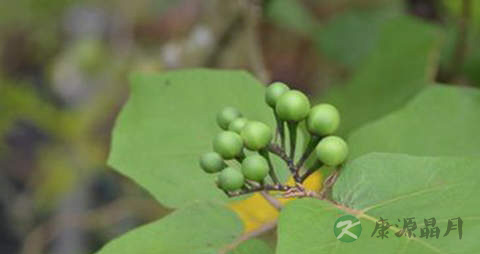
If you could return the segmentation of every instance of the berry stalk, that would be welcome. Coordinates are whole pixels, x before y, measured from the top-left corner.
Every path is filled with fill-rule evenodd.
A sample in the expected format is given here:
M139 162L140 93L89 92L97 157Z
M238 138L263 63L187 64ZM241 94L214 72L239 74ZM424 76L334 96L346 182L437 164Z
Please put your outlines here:
M289 130L290 140L290 155L289 155L292 161L294 161L295 152L296 146L297 133L297 129L298 123L293 121L289 121L287 124Z
M275 111L274 110L274 115L276 120L277 130L279 134L280 138L280 144L283 149L285 149L286 144L285 141L285 134L284 121L280 119Z
M321 168L324 164L318 160L316 160L313 165L312 165L307 169L303 175L299 177L299 182L302 183L312 174L317 170Z
M299 160L296 165L297 169L297 171L300 170L300 169L311 154L315 149L315 148L320 141L321 139L321 137L314 135L313 134L303 154Z
M267 161L269 168L269 174L274 184L280 184L280 182L277 176L270 158L268 150L264 149L260 149L262 150L259 150L259 154L263 156Z
M292 161L286 153L284 149L283 149L279 146L275 144L271 144L268 148L269 152L270 152L276 155L282 159L287 165L289 169L292 174L295 172L295 168L293 160Z

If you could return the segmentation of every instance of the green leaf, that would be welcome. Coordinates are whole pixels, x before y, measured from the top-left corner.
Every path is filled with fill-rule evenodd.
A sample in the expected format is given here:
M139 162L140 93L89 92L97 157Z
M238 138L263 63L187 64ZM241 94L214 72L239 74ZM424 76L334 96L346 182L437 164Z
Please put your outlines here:
M300 33L305 36L310 36L316 29L317 25L314 17L299 1L293 0L268 0L266 7L266 16L272 21L281 26L286 28Z
M264 241L257 239L251 239L244 242L243 242L233 250L227 254L273 254L274 252Z
M341 204L337 206L325 201L309 199L296 200L288 204L281 213L279 221L277 253L282 254L292 253L303 254L344 253L406 253L426 254L433 253L473 253L480 248L479 235L480 217L478 197L480 193L480 176L477 172L480 168L480 160L476 158L420 157L398 154L370 154L359 158L350 163L343 170L333 189L333 198ZM354 243L344 243L337 240L333 232L333 224L343 214L351 214L360 219L362 228L361 236ZM431 239L420 238L420 228L424 227L424 219L436 217L437 225L441 230L439 239ZM403 228L403 218L415 217L418 228L414 232L417 237L409 239L405 236L399 238L393 234ZM376 223L380 217L387 219L389 223L399 225L390 227L387 239L372 237ZM458 231L454 230L448 236L442 237L446 230L448 219L459 217L463 220L463 238L459 240Z
M233 106L239 108L247 118L264 121L274 127L271 110L264 102L264 87L249 74L239 71L220 71L197 69L196 70L176 71L163 74L136 74L131 77L131 94L115 125L109 163L115 169L134 180L153 194L156 199L167 207L178 207L195 200L227 200L226 195L215 187L213 175L208 175L201 170L198 164L199 155L212 150L211 143L214 135L221 130L216 125L215 114L225 106Z
M480 154L480 138L478 134L480 123L480 90L468 88L435 85L427 88L403 108L375 122L369 124L352 133L348 140L351 151L350 159L372 152L381 152L404 153L415 155L440 156L444 155L461 156Z
M330 59L336 61L349 68L353 68L364 62L366 58L370 55L378 43L381 26L389 20L400 15L403 11L398 4L392 4L390 3L379 8L372 8L350 9L341 13L329 20L325 25L318 33L313 35L319 50Z
M218 253L218 250L222 249L235 240L242 233L242 223L233 212L220 205L216 205L208 203L195 203L187 207L177 210L164 218L152 223L138 228L110 242L100 250L97 254L132 254L136 253L147 254L186 254L197 253L208 254Z
M438 34L435 28L410 17L403 17L390 20L383 25L378 45L364 65L358 70L350 82L343 86L336 86L318 101L331 103L339 108L342 115L342 123L340 127L340 134L344 134L365 123L376 119L390 112L399 108L409 99L426 85L433 74L434 66L433 61L437 51Z

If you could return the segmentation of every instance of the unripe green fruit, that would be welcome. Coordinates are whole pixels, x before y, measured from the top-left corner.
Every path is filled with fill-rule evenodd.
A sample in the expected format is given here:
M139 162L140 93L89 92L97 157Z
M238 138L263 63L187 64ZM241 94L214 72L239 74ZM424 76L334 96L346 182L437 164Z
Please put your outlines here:
M329 136L322 139L317 146L315 151L318 159L326 165L329 166L335 166L339 165L344 162L347 157L348 153L348 146L345 141L341 138L336 136Z
M281 120L290 121L295 121L295 122L303 120L308 115L310 108L310 103L306 95L299 91L295 90L290 90L281 95L277 102L276 107L276 112L278 116Z
M307 127L309 131L313 134L320 136L330 135L336 131L340 123L340 115L337 109L333 106L329 104L321 104L313 107L310 111L307 118Z
M247 179L259 182L263 180L267 175L269 171L269 168L267 160L263 157L259 155L252 155L243 160L242 165L242 172L245 177Z
M237 109L233 107L226 107L220 111L217 115L217 123L222 129L227 130L228 128L230 123L237 118L241 117L242 116L241 112Z
M213 141L213 147L214 151L221 155L225 159L232 159L241 154L243 146L243 141L240 135L234 132L230 131L223 131L216 136Z
M282 95L289 90L289 87L285 84L281 82L275 82L266 88L265 99L266 102L270 107L275 108L277 102L280 96Z
M259 150L269 145L273 137L272 131L270 127L263 123L258 121L249 121L244 127L241 132L241 136L244 142L246 147L251 150Z
M241 133L241 131L246 124L247 124L248 120L247 118L241 117L236 119L231 122L228 128L231 131L233 131L239 134Z
M232 191L240 189L244 184L245 179L242 173L238 170L231 167L228 167L221 171L219 175L218 180L219 185L223 190Z
M210 153L203 154L200 159L200 165L203 170L208 173L215 173L220 171L226 167L226 165L222 158L218 153L214 152L208 152Z

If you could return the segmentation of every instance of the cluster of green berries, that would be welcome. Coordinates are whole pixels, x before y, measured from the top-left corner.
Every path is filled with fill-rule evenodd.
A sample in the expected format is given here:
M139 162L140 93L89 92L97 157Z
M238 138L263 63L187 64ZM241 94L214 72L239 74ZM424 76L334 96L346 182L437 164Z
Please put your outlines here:
M245 118L238 109L231 107L226 107L218 113L216 120L218 125L222 130L213 140L213 151L202 155L200 159L200 166L206 173L219 173L217 183L220 188L226 191L235 191L246 187L248 180L263 184L268 175L274 173L267 150L274 138L274 133L271 127L262 122ZM345 162L348 152L348 146L342 138L331 135L338 129L340 122L340 115L337 109L329 104L320 104L312 107L306 95L297 90L291 90L285 83L275 82L266 89L265 101L272 108L280 126L277 126L281 136L284 122L290 126L298 126L298 122L305 121L308 132L312 135L312 140L316 140L314 148L318 161L327 166L337 166ZM241 165L241 170L235 167L226 163L230 160L237 160ZM290 134L290 139L296 139L293 133L294 129ZM295 149L291 143L290 150ZM246 155L245 150L251 151Z

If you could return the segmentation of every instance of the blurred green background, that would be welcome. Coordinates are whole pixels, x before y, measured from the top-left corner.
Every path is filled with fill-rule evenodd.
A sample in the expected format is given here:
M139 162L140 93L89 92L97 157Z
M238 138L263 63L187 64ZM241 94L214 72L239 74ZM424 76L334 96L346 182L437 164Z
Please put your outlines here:
M395 61L398 56L394 53L404 44L408 46L408 38L395 33L379 38L383 25L398 16L408 15L433 27L440 35L429 64L431 81L466 86L480 86L480 3L470 0L262 0L105 0L17 0L2 2L0 10L0 165L0 253L32 253L73 254L92 253L108 241L132 228L160 217L169 212L133 183L105 166L113 121L128 95L128 74L133 71L166 71L170 69L197 67L245 69L266 83L279 79L320 99L327 90L341 88L346 83L355 83L355 74L361 72L365 61L375 55ZM398 47L380 49L379 39L393 41ZM380 84L387 88L402 91L401 82ZM376 95L370 92L357 94L359 101ZM392 94L387 100L396 100L396 94ZM417 30L416 25L405 30ZM417 32L422 37L424 27ZM384 52L393 52L389 58Z

